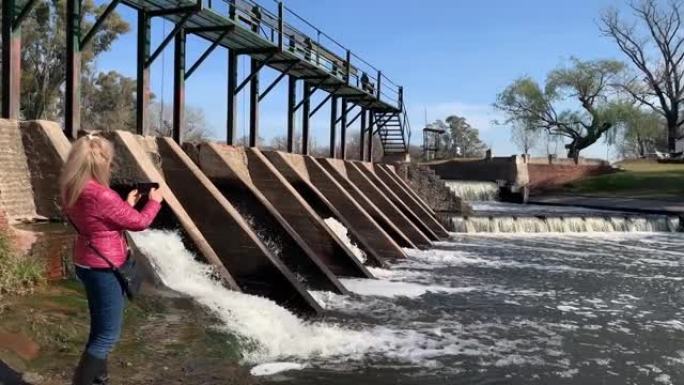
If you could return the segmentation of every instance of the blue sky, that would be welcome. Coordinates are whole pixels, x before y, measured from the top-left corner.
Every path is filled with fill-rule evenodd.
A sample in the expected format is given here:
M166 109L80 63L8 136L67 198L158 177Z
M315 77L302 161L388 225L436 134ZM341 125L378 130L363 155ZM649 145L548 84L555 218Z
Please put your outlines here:
M288 0L287 5L387 74L394 82L404 85L413 131L412 143L419 144L426 111L429 122L453 114L465 116L480 131L483 141L492 147L495 154L504 155L519 152L511 142L508 129L493 125L492 121L500 117L492 107L496 94L521 75L529 75L541 81L550 70L574 56L584 59L614 58L623 59L613 42L600 35L598 24L600 12L608 6L624 7L624 0L433 0L411 1L371 0ZM225 138L226 95L226 51L218 48L186 84L186 103L204 109L212 136L221 139ZM116 70L135 77L135 41L136 13L123 5L118 10L131 24L131 32L116 42L112 51L98 58L99 70ZM262 103L262 135L266 140L285 133L285 82ZM172 88L173 44L169 44L165 53L152 68L152 91L167 103L172 103ZM313 123L312 131L317 143L327 143L329 139L327 124L328 110L323 109ZM188 67L209 43L192 37L188 44ZM163 32L172 30L171 24L157 21L153 24L153 48L161 41ZM594 145L585 155L606 158L605 145ZM268 70L264 75L264 83L276 75ZM241 130L245 125L241 108L239 117ZM271 6L273 0L259 0L265 5Z

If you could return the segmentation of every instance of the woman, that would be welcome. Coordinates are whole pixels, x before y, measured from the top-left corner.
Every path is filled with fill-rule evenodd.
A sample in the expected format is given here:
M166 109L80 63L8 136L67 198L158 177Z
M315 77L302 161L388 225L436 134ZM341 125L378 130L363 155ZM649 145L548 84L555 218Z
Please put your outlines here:
M85 287L90 313L90 334L83 354L74 375L73 385L106 384L107 380L106 360L119 338L123 321L124 291L109 265L94 251L93 247L117 266L123 265L127 259L128 250L123 230L142 231L150 225L160 209L163 197L160 191L151 189L148 201L140 212L133 208L141 197L136 189L128 195L127 201L123 201L118 194L109 188L113 150L111 143L102 138L89 135L78 140L74 143L63 170L60 181L61 197L64 211L79 233L75 244L74 259L76 274Z

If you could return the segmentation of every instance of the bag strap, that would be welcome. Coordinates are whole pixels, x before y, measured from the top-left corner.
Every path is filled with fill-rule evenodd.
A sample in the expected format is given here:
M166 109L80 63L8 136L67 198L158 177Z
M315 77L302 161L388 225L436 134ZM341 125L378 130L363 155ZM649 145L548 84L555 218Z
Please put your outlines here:
M111 260L104 256L98 249L93 246L89 239L86 238L86 245L92 249L95 253L95 254L106 262L112 270L117 271L118 271L118 269L111 261ZM73 221L67 216L66 217L67 219L79 235L80 236L85 238Z

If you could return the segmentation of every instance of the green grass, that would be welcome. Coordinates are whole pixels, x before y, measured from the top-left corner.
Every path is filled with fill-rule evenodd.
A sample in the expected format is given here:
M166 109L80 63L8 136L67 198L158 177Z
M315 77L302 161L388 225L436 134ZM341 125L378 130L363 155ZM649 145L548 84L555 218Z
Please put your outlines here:
M7 233L0 229L0 298L4 295L25 294L30 292L38 285L44 282L44 273L45 267L43 263L29 256L21 256L16 253L11 246L11 241Z
M620 163L621 171L611 174L587 178L567 185L564 191L578 194L591 195L660 199L684 199L684 164L661 164L653 161L635 160Z

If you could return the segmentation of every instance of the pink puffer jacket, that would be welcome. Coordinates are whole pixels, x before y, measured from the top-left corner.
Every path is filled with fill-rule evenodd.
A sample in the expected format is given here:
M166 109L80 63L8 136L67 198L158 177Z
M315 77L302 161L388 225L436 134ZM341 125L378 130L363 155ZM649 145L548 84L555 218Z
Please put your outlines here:
M66 214L78 230L80 234L76 241L74 255L74 263L80 266L95 268L108 268L107 263L94 252L87 244L88 239L94 247L118 267L125 262L127 254L127 245L123 230L141 231L149 227L161 207L160 203L149 199L143 209L139 212L122 199L116 192L91 180L87 183L75 204L67 210Z

